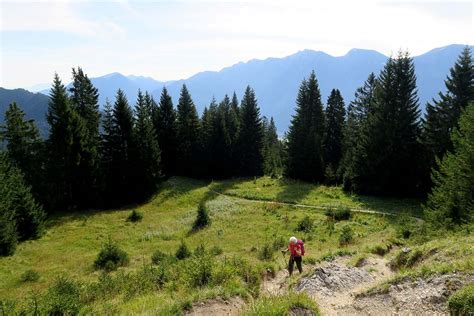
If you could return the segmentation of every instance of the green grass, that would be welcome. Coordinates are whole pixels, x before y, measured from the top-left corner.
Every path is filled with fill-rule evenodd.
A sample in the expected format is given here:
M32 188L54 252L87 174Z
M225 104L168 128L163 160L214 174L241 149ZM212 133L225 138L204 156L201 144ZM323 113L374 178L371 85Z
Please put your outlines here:
M285 295L277 296L263 297L257 300L250 305L247 310L244 311L243 315L248 316L285 316L292 310L303 309L312 312L315 316L320 315L317 305L313 300L303 293L295 293L291 292Z
M419 214L419 201L352 196L345 194L340 187L317 186L305 183L266 178L208 182L175 177L162 184L158 194L147 203L123 209L96 212L88 211L56 216L49 220L47 234L38 240L21 243L14 256L0 258L0 300L21 300L35 293L44 293L53 285L58 275L65 275L81 284L92 284L98 280L103 271L94 269L94 262L102 246L109 238L128 254L130 263L110 275L128 274L135 276L146 266L151 264L151 256L158 250L167 255L174 256L183 239L191 251L203 244L207 250L220 249L214 257L218 264L241 258L255 271L264 271L267 266L277 270L285 267L286 261L277 251L293 235L304 240L308 261L330 260L339 255L368 253L372 246L396 239L400 224L393 217L370 214L354 213L349 220L329 221L322 210L267 203L259 203L216 194L213 190L245 198L304 203L312 205L369 208L377 211ZM240 295L244 297L258 297L258 290L238 278L224 285L211 284L198 288L190 288L182 278L172 279L162 288L128 297L122 293L87 303L87 310L98 315L110 310L119 313L165 313L173 314L189 306L194 301L217 296ZM191 231L198 205L205 200L212 222L210 226L197 231ZM355 234L351 244L341 247L338 239L344 225L350 227ZM29 270L35 270L41 277L35 282L22 282L22 275ZM307 217L312 221L314 227L304 232L297 231L298 222ZM126 221L132 209L143 214L143 220L135 222ZM275 254L259 260L259 250L267 244ZM415 229L418 223L413 221Z

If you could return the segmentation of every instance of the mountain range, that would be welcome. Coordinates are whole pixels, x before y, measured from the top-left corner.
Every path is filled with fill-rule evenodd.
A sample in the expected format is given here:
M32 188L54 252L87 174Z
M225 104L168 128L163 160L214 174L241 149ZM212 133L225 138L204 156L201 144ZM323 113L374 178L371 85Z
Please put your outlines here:
M273 116L281 135L287 129L294 111L296 95L302 79L308 76L312 70L316 72L324 104L333 87L340 90L347 104L352 100L355 91L366 79L371 72L378 74L388 57L374 50L360 49L353 49L343 56L332 56L321 51L304 50L283 58L269 58L262 60L253 59L247 62L241 62L218 71L207 71L198 73L186 79L171 81L157 81L150 77L134 76L125 76L117 72L90 79L99 90L100 96L99 103L103 105L106 99L114 100L117 89L122 88L133 105L138 89L150 92L158 101L162 87L166 86L176 106L182 84L186 84L199 111L209 104L214 96L218 101L226 94L230 95L235 91L240 99L246 86L250 85L256 92L262 114L268 117ZM423 111L426 102L437 96L438 92L445 90L444 80L465 45L452 44L448 46L437 48L418 56L414 56L420 105ZM28 104L28 98L17 101L25 110L30 118L41 118L32 116L31 111L35 113L47 110L44 105ZM5 108L13 99L4 96L4 88L0 92L0 121L2 121ZM29 88L33 91L48 95L47 85L42 84Z

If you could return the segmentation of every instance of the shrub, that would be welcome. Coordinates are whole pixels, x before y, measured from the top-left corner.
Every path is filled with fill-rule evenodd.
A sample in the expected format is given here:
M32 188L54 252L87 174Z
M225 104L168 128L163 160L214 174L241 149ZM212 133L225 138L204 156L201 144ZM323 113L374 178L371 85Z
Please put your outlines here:
M389 252L392 246L390 243L388 244L378 244L370 248L369 250L372 254L376 254L382 256L383 256L388 252Z
M195 256L201 256L205 255L205 252L206 254L205 248L203 244L201 244L195 248L194 253Z
M23 282L34 282L38 280L39 280L40 276L38 272L34 270L31 269L26 271L21 275L20 280Z
M189 261L186 267L186 275L188 283L193 287L201 287L206 285L211 282L212 273L214 264L213 260L208 256L204 255L202 256L196 257Z
M268 244L263 245L262 249L261 247L258 253L258 258L261 260L271 260L273 257L273 250L270 244L266 243Z
M274 240L272 246L273 250L275 251L280 250L285 247L286 243L286 242L284 238L280 236L280 237Z
M118 245L114 243L109 239L107 243L103 245L102 249L99 253L97 258L94 263L94 267L97 269L103 269L107 271L111 271L115 270L120 266L125 266L129 263L129 258L127 253L118 247Z
M474 314L474 284L468 284L457 291L449 297L448 304L451 314L452 315L469 315Z
M353 231L351 227L346 225L347 226L344 226L339 237L339 243L342 247L342 245L346 245L352 243L354 235Z
M205 203L206 202L201 202L198 207L196 220L195 221L193 225L193 230L198 230L206 227L210 225L211 221L209 216L207 207Z
M130 214L127 219L127 221L133 222L137 222L142 220L143 219L143 215L142 213L135 210L133 210Z
M310 216L305 216L298 224L296 229L298 230L296 231L310 232L313 228L313 221L308 217Z
M351 215L350 209L346 207L338 207L340 208L332 209L334 208L329 208L325 211L325 215L331 218L336 221L339 221L346 220L350 219Z
M223 252L222 248L218 247L220 246L215 245L210 249L210 253L215 256L221 255Z
M49 288L46 295L47 309L47 314L52 315L75 315L79 314L80 309L82 308L83 304L80 299L81 296L80 285L72 280L63 276L59 276L56 280L54 284Z
M187 258L191 256L191 253L186 244L182 241L179 247L176 252L176 255L175 255L177 259L182 260Z
M168 259L168 255L161 251L160 250L156 250L152 255L151 259L153 264L157 265L161 264Z
M390 262L389 264L392 269L399 269L403 267L412 267L422 259L424 254L422 250L418 249L413 250L409 248L404 248L400 250Z

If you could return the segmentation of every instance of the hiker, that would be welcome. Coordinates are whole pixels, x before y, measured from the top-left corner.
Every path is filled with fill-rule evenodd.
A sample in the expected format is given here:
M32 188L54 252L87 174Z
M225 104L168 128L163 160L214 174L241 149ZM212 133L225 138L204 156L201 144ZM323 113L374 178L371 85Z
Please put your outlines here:
M290 252L290 256L288 264L288 269L290 277L291 276L293 272L294 267L294 263L296 263L298 270L301 275L302 271L302 257L305 253L304 248L304 244L302 240L298 240L296 237L292 236L289 241L288 249L282 250L283 255L285 255L285 253L289 251Z

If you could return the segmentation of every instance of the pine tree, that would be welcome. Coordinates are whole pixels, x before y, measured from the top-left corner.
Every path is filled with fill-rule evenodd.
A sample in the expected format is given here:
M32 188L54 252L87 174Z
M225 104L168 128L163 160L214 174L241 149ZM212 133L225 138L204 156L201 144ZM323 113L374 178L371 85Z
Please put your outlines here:
M264 174L268 175L272 177L277 177L282 175L283 168L282 159L282 148L280 140L278 139L277 130L274 121L273 117L271 117L269 124L264 116L264 144L263 148L264 164Z
M9 157L4 153L0 153L0 177L2 185L0 189L0 213L4 215L5 219L13 216L12 220L14 224L16 233L12 236L14 240L16 235L19 240L24 240L37 238L42 234L44 227L45 214L41 206L35 200L31 192L31 187L25 181L21 170L11 163ZM0 230L5 229L9 231L12 226L5 224L1 224L6 226ZM1 250L0 252L5 252Z
M360 152L362 143L361 138L363 128L367 122L368 114L373 112L374 106L374 92L376 81L375 74L372 72L362 86L356 90L354 100L348 105L347 123L344 132L344 148L343 163L342 161L344 177L343 175L344 188L349 191L352 186L351 181L354 177L355 165L356 161L355 160L356 157L361 157L362 153Z
M455 128L452 134L453 152L448 151L442 161L438 160L439 167L433 170L433 181L435 185L432 192L429 196L425 210L431 222L437 227L446 226L451 229L454 225L466 223L472 223L474 216L474 103L470 103L463 111L459 121L459 128Z
M323 156L323 143L326 126L321 97L317 80L313 70L308 80L304 79L300 86L296 102L296 114L294 115L289 129L287 142L288 152L286 171L287 176L308 181L319 182L323 180L325 170Z
M139 89L135 110L136 112L136 117L134 131L134 143L136 147L136 156L134 158L135 171L133 175L136 181L134 181L135 185L136 196L140 198L146 198L155 191L161 175L160 164L160 151L152 120L151 111L153 105L151 97L147 92L145 97Z
M405 53L400 52L396 59L390 58L378 78L375 93L375 103L373 113L369 114L358 143L355 157L350 189L359 193L378 194L419 194L421 174L420 172L421 148L419 141L420 134L418 100L416 93L416 78L414 70L413 60Z
M230 168L230 174L234 175L238 174L238 167L239 163L238 158L238 141L240 126L240 111L239 102L237 98L236 94L234 91L230 105L230 109L228 113L227 120L227 124L229 136L231 144L231 153L230 151L231 157L229 162ZM225 100L228 95L223 99Z
M447 151L452 151L453 147L450 135L455 128L458 127L458 121L462 110L466 107L469 102L474 100L474 64L471 53L470 48L466 47L461 54L455 64L450 70L450 74L445 81L446 93L439 93L439 99L427 104L426 109L426 114L423 126L423 143L427 151L426 174L429 173L432 167L436 167L435 162L438 157L440 160ZM428 187L431 185L430 181L426 181Z
M330 183L337 182L340 178L341 173L340 164L343 154L343 134L345 119L345 107L344 102L339 90L333 89L328 99L327 104L326 112L327 126L325 144L325 161L327 173L335 175L335 176ZM327 174L325 178L329 178Z
M50 127L50 131L46 146L47 159L46 166L46 174L48 174L49 184L49 188L47 189L49 209L75 208L81 198L75 190L75 177L78 173L78 167L80 163L85 129L83 122L70 104L70 100L65 88L56 73L50 95L50 100L47 115L47 120Z
M6 140L6 146L9 157L22 172L25 176L26 182L33 187L35 198L42 197L42 184L44 179L42 169L43 142L40 138L38 130L33 120L24 121L25 114L14 101L9 107L5 114L5 126L0 126L0 139Z
M73 79L71 88L69 90L71 94L71 105L75 111L83 121L84 129L81 150L81 158L75 176L75 190L80 198L80 207L90 207L98 204L99 170L99 165L100 161L99 157L100 137L99 131L100 115L98 101L99 94L97 88L95 88L90 80L80 67L76 69L72 68Z
M137 184L134 180L136 170L137 154L133 126L134 128L134 121L133 112L123 91L119 89L112 109L109 105L105 114L103 123L102 146L102 163L104 170L104 183L105 197L109 206L114 206L135 201L137 192L134 188Z
M176 167L177 125L176 118L176 113L174 109L171 97L168 93L167 89L163 88L160 99L159 105L153 113L153 119L158 141L161 151L162 170L165 176L169 176L175 173Z
M199 176L202 172L202 164L200 144L200 121L195 106L189 93L185 85L183 83L177 108L177 160L178 167L176 174L188 176Z
M241 103L240 114L240 128L238 146L238 154L240 165L239 174L242 176L259 176L263 174L263 158L262 154L263 146L263 128L260 116L260 110L258 106L254 90L249 86L247 86Z

